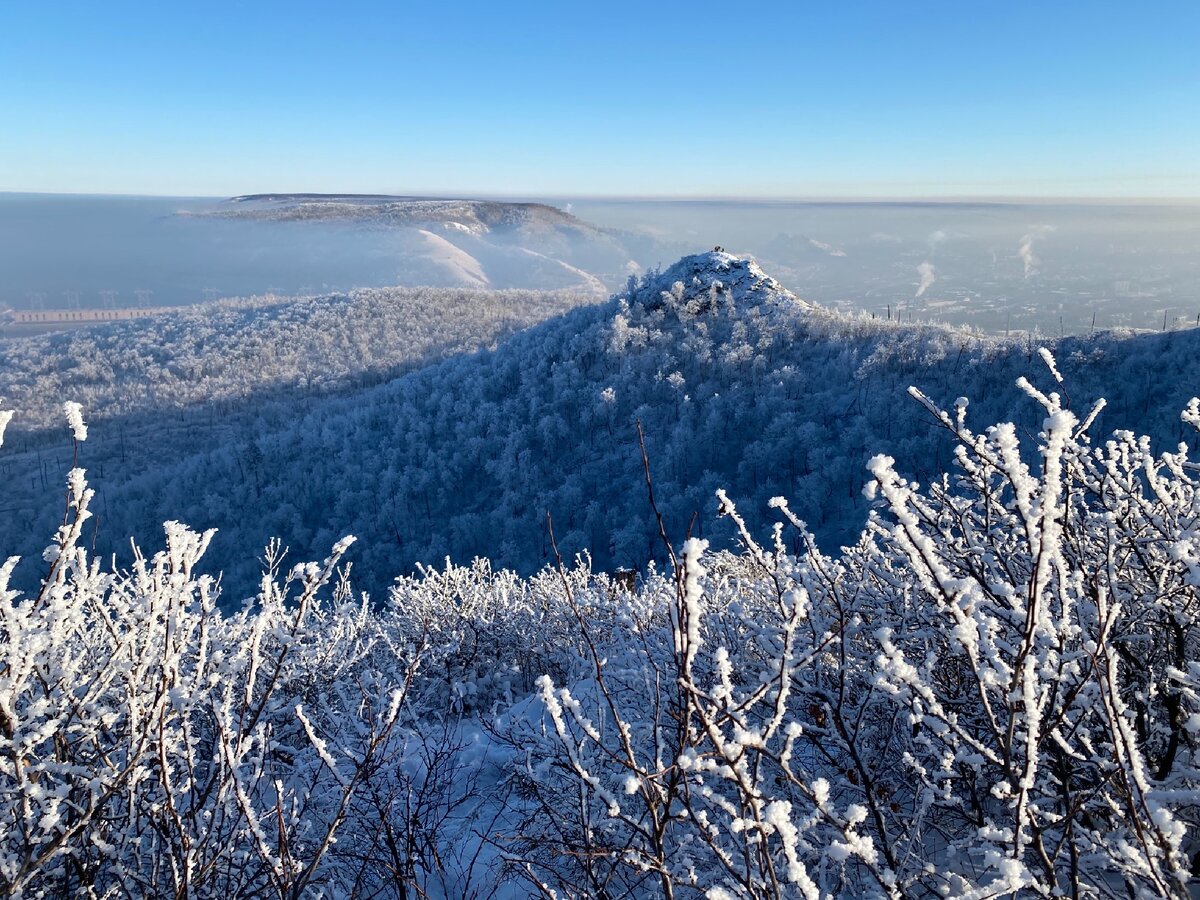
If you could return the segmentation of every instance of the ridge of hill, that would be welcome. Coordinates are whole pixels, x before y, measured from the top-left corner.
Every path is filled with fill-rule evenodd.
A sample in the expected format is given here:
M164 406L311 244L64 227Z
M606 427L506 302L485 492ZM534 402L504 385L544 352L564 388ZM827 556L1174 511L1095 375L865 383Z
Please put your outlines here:
M961 394L972 397L972 420L1011 421L1035 435L1041 426L1014 384L1021 375L1045 386L1051 380L1037 352L1044 345L1056 354L1065 386L1078 409L1101 395L1110 401L1094 430L1098 435L1123 427L1172 444L1183 436L1179 413L1193 393L1200 330L1159 335L1100 334L1060 341L1002 340L953 329L846 316L805 303L783 289L751 260L716 251L685 258L663 272L631 279L625 291L604 303L578 307L467 355L452 356L374 385L348 384L294 406L257 407L252 396L227 424L205 410L158 415L152 411L118 421L112 431L124 436L106 448L103 426L93 428L82 464L100 466L94 482L106 506L98 545L119 551L125 535L149 533L167 518L219 529L208 563L223 570L237 600L255 584L245 550L278 535L301 558L315 558L345 533L356 534L355 581L379 597L390 579L423 563L484 557L528 573L550 560L544 514L552 512L560 548L569 556L587 549L600 569L639 564L660 552L656 524L646 499L635 421L643 427L659 506L673 534L682 534L695 514L696 531L719 547L732 537L715 517L717 488L725 488L756 531L773 521L771 498L785 496L828 548L856 539L870 503L861 493L870 476L865 463L879 452L922 479L945 469L953 450L948 440L904 393L911 384L948 406ZM130 467L131 447L152 448L163 434L176 433L170 454L139 448L141 463Z
M602 296L642 268L635 258L645 256L644 241L588 222L546 203L487 200L400 197L374 195L257 194L231 198L224 207L181 213L185 216L255 222L342 225L379 230L394 234L398 275L404 283L472 287L596 290Z
M201 213L206 216L281 221L313 221L332 220L391 226L419 226L439 225L480 234L526 227L559 227L597 236L605 231L549 204L490 200L395 197L383 195L345 195L270 194L235 197L230 200L237 206Z

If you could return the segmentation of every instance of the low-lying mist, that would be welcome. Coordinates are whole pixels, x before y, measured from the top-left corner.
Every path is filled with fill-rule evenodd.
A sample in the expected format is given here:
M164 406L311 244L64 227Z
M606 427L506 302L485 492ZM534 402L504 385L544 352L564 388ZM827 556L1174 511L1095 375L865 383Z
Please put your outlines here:
M459 222L442 210L425 222L409 213L342 220L322 216L261 218L263 208L216 199L61 196L0 194L0 311L163 307L228 296L317 294L389 285L570 290L606 295L621 288L628 277L717 245L756 257L787 287L811 302L842 310L861 310L881 318L968 325L993 334L1031 332L1054 336L1117 328L1166 330L1200 322L1200 206L1095 203L785 202L554 200L555 210L511 223L482 227L467 215ZM266 201L268 216L287 209L274 199Z

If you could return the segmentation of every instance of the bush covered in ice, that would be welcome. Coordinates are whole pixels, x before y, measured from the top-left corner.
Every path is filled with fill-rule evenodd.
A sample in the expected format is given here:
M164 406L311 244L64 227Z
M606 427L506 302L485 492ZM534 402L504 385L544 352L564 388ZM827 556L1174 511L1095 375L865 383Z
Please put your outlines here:
M917 395L954 448L952 469L919 486L882 455L871 460L866 491L874 508L862 538L835 558L821 551L798 516L780 499L773 541L761 546L722 492L718 509L741 537L741 552L711 552L703 540L661 530L668 570L647 570L636 584L592 572L585 556L524 579L481 562L401 577L380 606L353 594L340 540L324 562L290 564L278 543L267 547L259 593L234 613L219 610L220 581L202 570L209 536L168 522L165 548L118 571L90 554L85 525L95 501L81 469L70 471L64 521L44 555L41 589L24 595L8 587L17 559L0 567L0 891L10 896L310 896L805 897L1186 896L1198 812L1200 509L1196 466L1183 448L1161 452L1130 431L1093 441L1094 412L1021 382L1043 425L1025 439L1010 424L974 431L964 398L947 411ZM1183 420L1200 426L1200 402L1192 401Z

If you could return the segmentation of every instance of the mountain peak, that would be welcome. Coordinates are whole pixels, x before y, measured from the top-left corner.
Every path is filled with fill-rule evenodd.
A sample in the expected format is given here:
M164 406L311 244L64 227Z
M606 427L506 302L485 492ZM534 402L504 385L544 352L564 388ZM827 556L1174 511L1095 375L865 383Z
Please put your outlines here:
M691 303L697 312L704 312L716 301L725 300L738 308L759 307L763 312L808 309L811 305L798 298L762 270L752 257L733 255L718 247L710 251L683 257L661 273L651 274L629 293L629 299L652 309L671 303Z

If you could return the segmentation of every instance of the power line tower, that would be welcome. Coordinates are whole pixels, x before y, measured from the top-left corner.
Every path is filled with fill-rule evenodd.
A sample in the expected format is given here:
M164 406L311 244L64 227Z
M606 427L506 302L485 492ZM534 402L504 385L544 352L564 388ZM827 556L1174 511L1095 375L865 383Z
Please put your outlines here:
M116 303L117 291L109 289L111 290L103 290L99 292L104 308L111 309L115 309Z
M136 289L134 292L139 308L145 309L150 306L150 301L153 295L153 291L148 289Z
M69 290L63 292L66 301L67 309L78 309L80 306L80 292L77 290Z
M213 302L219 296L219 291L213 287L205 287L202 292L206 302Z

